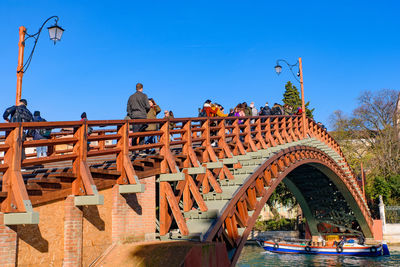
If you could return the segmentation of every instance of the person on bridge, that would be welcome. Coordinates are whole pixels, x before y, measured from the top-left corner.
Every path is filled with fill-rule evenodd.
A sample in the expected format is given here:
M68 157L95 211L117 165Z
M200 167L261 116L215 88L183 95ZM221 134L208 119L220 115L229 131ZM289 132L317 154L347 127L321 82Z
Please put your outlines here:
M271 115L271 110L267 101L264 107L260 107L259 115L264 116Z
M3 115L3 119L8 122L32 122L33 118L32 113L28 110L27 105L27 100L25 99L20 99L19 103L6 109ZM21 158L22 160L26 158L25 153L25 149L22 149ZM22 137L22 141L25 141L27 133L23 132Z
M153 98L150 98L149 101L150 109L147 114L147 119L156 119L158 114L161 112L161 108L157 105ZM152 124L148 124L146 131L157 131L159 127L158 126L160 125L153 123ZM149 136L145 138L145 142L146 144L150 144L155 143L155 136Z
M131 119L145 119L147 118L147 114L150 109L149 99L148 99L147 95L143 93L143 84L137 82L136 87L136 92L129 97L127 105L127 116ZM137 132L144 131L147 127L147 125L143 124L136 124L134 123L132 128L133 132ZM136 145L136 139L133 140L133 145ZM142 137L139 143L143 143Z
M32 113L28 110L27 105L27 100L23 99L21 99L18 104L7 108L3 114L3 119L8 122L32 122L33 118Z
M33 129L31 134L33 138L33 140L41 140L48 139L50 138L51 130L43 128L39 129ZM47 156L47 146L43 146L39 147L36 147L37 156L38 158ZM35 111L33 121L36 122L46 122L46 120L40 116L40 111Z
M83 112L81 115L81 120L79 121L88 121L86 112ZM87 128L87 136L88 136L93 133L93 128L89 126ZM91 150L90 149L90 143L88 140L87 145L87 151Z

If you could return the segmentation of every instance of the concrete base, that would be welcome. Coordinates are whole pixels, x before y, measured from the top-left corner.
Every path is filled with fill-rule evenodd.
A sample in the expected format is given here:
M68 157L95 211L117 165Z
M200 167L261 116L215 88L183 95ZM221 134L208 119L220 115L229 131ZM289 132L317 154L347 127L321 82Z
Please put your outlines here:
M32 224L39 224L39 213L37 212L26 212L22 213L5 213L4 216L4 224L7 225L13 225Z
M99 194L95 194L97 195L79 196L75 196L74 201L74 205L77 206L97 205L103 205L104 203L104 196Z
M145 190L145 185L143 184L130 184L128 185L119 185L119 192L120 194L135 193L143 193Z
M161 174L160 175L159 181L162 182L167 182L180 181L185 180L185 176L184 173L178 172L179 173L175 173Z

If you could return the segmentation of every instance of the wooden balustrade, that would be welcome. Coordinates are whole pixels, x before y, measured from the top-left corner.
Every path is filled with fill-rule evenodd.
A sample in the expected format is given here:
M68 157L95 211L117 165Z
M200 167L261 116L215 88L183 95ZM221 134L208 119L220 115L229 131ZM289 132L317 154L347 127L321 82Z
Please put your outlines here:
M175 220L182 234L188 234L187 227L179 207L179 202L183 200L183 211L189 211L195 204L203 211L208 210L200 193L206 193L212 190L218 193L222 192L217 179L234 179L226 164L217 165L223 160L236 156L303 139L306 136L315 137L326 144L344 158L337 142L323 129L309 118L304 130L301 116L260 116L258 117L243 117L181 118L142 120L126 120L19 123L0 124L0 132L4 132L4 143L0 143L0 152L4 152L4 157L0 157L0 170L3 174L2 181L2 191L6 195L1 207L1 212L22 212L26 210L24 203L29 200L21 170L32 167L51 163L70 168L75 178L72 184L72 195L97 195L97 190L91 174L91 170L88 161L100 157L115 161L116 169L119 175L115 183L123 185L140 183L132 163L134 155L142 153L151 158L152 152L159 157L160 163L159 174L178 174L182 171L184 179L175 181L159 180L159 218L161 235L166 234ZM24 131L41 128L52 129L51 138L40 140L23 140ZM35 154L28 154L25 159L21 159L22 149L48 146L47 157L37 158ZM157 131L130 132L131 124L151 124L157 125ZM269 171L272 176L276 175L289 159L283 159L277 165L271 166ZM205 168L204 174L200 171L195 177L189 173L188 168ZM251 197L260 196L262 189L256 183L253 191ZM143 139L154 138L154 143L145 143ZM88 127L94 128L93 132L88 136ZM239 205L252 205L251 200L249 203L243 202ZM216 168L208 168L211 164L215 164ZM236 168L240 168L240 163L235 163ZM353 189L353 185L349 183L349 187Z

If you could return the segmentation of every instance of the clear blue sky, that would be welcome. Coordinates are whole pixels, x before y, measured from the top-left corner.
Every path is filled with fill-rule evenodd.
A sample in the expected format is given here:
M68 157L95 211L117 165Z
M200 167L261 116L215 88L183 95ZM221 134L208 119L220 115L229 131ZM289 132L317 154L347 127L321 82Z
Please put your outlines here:
M18 49L18 26L25 25L30 33L35 33L46 18L53 15L60 16L59 24L66 29L62 41L55 46L49 41L47 31L41 36L30 68L24 77L22 96L28 100L31 111L40 110L47 120L78 120L82 111L86 111L90 119L123 119L126 113L126 103L137 82L142 82L146 93L155 99L162 109L173 110L176 117L196 116L198 107L208 98L230 108L243 101L254 101L258 107L266 102L281 102L285 82L293 79L288 69L284 68L280 76L276 75L273 68L277 58L283 58L294 63L300 55L303 59L305 95L315 109L315 119L327 123L330 114L338 108L349 113L355 105L357 96L364 90L400 89L400 21L398 17L400 6L398 1L195 1L22 1L1 0L0 5L0 88L1 92L0 105L1 112L15 102L16 72ZM26 58L33 42L27 42Z

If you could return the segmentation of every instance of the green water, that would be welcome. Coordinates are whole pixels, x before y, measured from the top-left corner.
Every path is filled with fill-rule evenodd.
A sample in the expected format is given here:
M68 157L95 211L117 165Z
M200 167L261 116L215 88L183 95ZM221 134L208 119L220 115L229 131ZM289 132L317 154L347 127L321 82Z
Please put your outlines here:
M279 254L267 252L257 245L246 245L243 250L236 266L243 267L256 266L277 266L281 267L288 266L300 267L305 266L366 266L383 266L387 267L392 266L400 267L400 247L388 247L392 256L378 257L375 258L371 257L363 257L319 255L303 255Z

